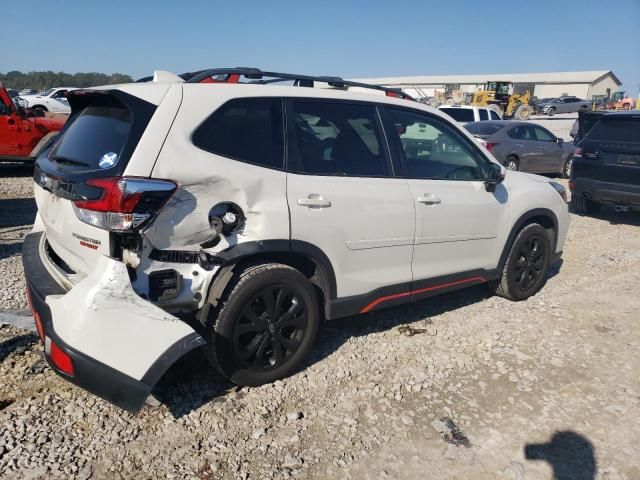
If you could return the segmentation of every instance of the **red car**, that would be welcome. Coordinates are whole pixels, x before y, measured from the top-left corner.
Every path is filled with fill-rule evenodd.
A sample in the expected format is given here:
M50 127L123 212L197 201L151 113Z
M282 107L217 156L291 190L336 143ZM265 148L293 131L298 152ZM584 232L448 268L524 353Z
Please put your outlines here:
M47 147L62 128L67 118L66 116L52 117L37 116L34 112L16 105L0 82L0 161L33 161Z

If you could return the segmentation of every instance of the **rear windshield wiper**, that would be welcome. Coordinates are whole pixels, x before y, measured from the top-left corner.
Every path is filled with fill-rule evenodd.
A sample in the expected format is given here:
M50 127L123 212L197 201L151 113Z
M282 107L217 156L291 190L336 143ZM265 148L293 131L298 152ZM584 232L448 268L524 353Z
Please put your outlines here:
M91 165L90 164L66 157L60 156L54 156L53 155L52 160L58 163L70 164L84 166L91 167Z

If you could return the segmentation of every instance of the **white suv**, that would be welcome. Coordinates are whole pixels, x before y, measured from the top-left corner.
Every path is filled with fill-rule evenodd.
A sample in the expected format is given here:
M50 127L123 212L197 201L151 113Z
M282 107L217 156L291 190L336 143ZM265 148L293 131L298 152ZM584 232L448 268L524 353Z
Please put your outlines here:
M153 81L69 92L72 115L54 145L36 161L35 198L39 209L33 232L24 241L23 259L31 304L49 364L65 378L125 408L136 411L159 378L183 353L202 345L215 366L236 384L259 385L289 375L304 363L323 320L365 313L485 282L495 293L514 300L525 300L543 287L547 267L560 257L569 223L564 187L545 178L506 170L471 137L443 114L396 91L330 78L282 74L249 69L213 69L184 80L164 72ZM246 83L199 83L232 71ZM370 88L387 96L344 91L345 86ZM338 89L301 88L325 82Z

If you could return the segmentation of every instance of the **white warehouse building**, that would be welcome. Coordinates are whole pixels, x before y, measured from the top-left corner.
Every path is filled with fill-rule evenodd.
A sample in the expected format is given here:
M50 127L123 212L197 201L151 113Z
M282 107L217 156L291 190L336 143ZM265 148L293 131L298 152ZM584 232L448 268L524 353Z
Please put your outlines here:
M400 88L407 93L417 98L434 96L436 91L460 90L470 93L480 89L487 81L506 81L514 83L514 92L521 93L529 89L531 95L542 98L570 95L585 99L591 100L594 95L610 95L617 91L621 83L612 71L608 70L596 71L563 72L516 74L489 74L387 77L358 79L356 81L388 87Z

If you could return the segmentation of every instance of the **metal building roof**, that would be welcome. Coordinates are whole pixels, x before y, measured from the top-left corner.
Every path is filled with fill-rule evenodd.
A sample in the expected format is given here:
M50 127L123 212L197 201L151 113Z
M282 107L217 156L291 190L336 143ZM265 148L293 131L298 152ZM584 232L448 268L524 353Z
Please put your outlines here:
M414 76L367 78L353 79L359 82L388 86L406 86L429 85L458 84L480 84L490 81L509 81L515 83L554 84L566 84L585 83L592 84L609 74L618 85L622 84L612 71L608 70L589 71L567 72L512 74L492 74L458 75Z

